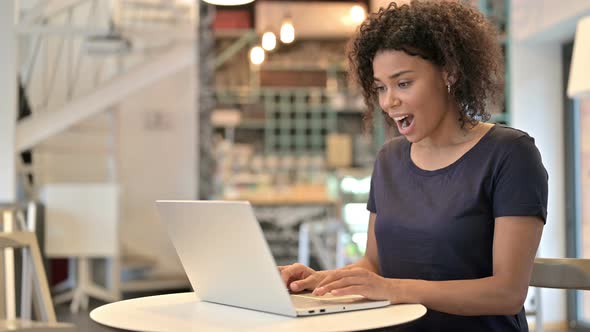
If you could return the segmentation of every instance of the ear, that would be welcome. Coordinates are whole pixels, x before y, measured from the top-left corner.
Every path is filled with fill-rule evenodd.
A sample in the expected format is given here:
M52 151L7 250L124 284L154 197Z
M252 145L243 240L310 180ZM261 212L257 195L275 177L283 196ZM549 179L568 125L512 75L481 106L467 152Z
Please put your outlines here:
M454 85L457 81L457 76L459 76L455 73L457 72L444 68L442 70L442 76L446 86L447 84L451 85Z

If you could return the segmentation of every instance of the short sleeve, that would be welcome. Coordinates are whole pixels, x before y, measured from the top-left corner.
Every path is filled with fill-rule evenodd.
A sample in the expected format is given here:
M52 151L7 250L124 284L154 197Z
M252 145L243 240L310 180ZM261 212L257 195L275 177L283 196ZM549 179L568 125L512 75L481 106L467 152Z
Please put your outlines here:
M367 204L367 210L373 213L377 213L376 208L374 193L375 193L374 182L375 176L375 172L373 172L373 174L371 178L371 182L370 187L369 196Z
M545 223L547 214L548 180L548 175L542 163L541 156L533 140L530 136L522 136L510 143L509 151L498 167L497 171L494 176L493 209L494 218L505 216L533 216L540 217Z
M377 155L377 157L374 163L371 178L369 195L367 203L367 210L373 213L377 214L377 201L375 197L377 190L375 183L377 178L379 178L379 167L380 159L383 158L384 150L382 148Z

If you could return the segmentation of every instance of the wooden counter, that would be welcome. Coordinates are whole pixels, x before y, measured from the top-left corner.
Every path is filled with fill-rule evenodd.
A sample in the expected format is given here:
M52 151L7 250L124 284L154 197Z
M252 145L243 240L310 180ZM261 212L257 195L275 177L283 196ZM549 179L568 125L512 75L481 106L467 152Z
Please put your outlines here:
M329 197L324 185L299 185L281 189L256 190L248 191L242 191L238 196L228 196L223 198L227 200L242 200L251 202L252 205L270 206L285 205L333 205L339 202L335 199Z

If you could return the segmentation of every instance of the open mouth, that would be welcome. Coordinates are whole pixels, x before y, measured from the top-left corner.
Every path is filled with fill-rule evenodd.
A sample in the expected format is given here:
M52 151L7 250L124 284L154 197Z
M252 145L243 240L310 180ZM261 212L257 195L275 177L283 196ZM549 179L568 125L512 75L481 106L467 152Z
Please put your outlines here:
M413 123L414 117L413 115L403 115L405 116L395 117L394 118L399 129L402 130L409 128L412 123Z

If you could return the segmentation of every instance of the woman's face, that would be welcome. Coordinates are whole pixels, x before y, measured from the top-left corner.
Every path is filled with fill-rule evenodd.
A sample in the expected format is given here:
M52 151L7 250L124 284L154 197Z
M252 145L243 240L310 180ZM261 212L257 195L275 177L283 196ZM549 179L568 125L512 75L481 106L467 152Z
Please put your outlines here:
M402 51L390 50L377 52L373 60L374 86L377 93L380 106L396 124L400 134L404 135L409 141L414 143L419 142L426 138L437 140L438 136L448 134L449 126L455 126L458 121L456 112L451 112L450 101L446 85L446 74L436 66L418 56L412 56Z

